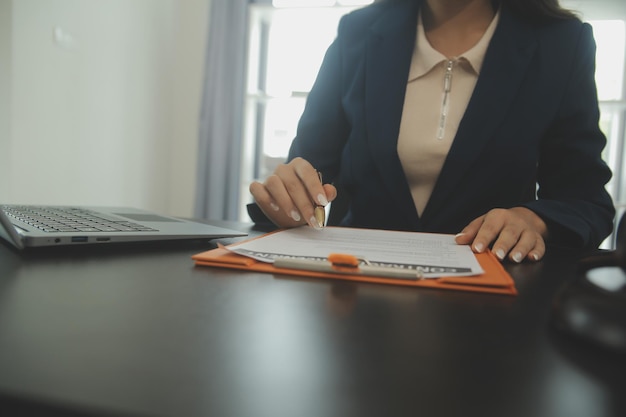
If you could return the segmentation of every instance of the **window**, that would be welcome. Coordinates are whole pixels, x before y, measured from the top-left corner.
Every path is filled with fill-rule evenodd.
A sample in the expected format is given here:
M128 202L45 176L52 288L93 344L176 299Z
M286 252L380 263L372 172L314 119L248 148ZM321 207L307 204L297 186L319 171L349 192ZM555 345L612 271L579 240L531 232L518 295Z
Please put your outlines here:
M243 173L242 201L249 201L248 184L254 178L265 178L286 156L307 96L327 48L335 37L338 22L342 15L356 8L374 2L370 0L273 0L258 0L250 5L250 28L249 73L246 103L246 148L245 153L247 172ZM609 140L603 156L615 173L607 187L614 199L619 215L626 211L626 149L624 142L626 123L626 3L622 0L561 0L563 6L580 12L582 18L593 26L597 47L597 66L596 77L601 113L600 125ZM613 241L609 238L603 247L611 247ZM243 211L242 218L248 218Z
M261 0L250 5L250 31L249 62L246 99L245 156L241 201L249 201L248 183L255 178L265 178L286 158L290 143L295 136L297 123L303 110L307 95L316 77L326 50L335 37L340 17L356 8L373 2L373 0L273 0ZM240 218L248 218L244 208Z
M597 66L596 79L601 110L601 126L608 139L608 145L605 151L605 159L613 169L614 176L608 185L608 189L615 201L619 219L626 209L626 167L624 163L626 152L624 145L626 118L626 93L625 84L626 42L626 12L619 20L612 17L604 20L591 20L597 44Z

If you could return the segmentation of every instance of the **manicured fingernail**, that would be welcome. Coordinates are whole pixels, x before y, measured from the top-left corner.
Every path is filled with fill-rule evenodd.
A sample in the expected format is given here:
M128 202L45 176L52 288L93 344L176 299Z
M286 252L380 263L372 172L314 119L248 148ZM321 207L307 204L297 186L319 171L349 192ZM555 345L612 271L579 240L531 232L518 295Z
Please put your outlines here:
M484 247L482 243L478 243L474 245L474 250L479 253L481 253L483 251Z
M522 261L523 257L521 253L519 252L517 252L512 255L513 262L520 263Z
M505 256L505 254L504 250L500 249L497 249L495 253L498 259L503 260Z
M318 203L323 206L325 206L329 203L325 196L326 195L324 195L320 193L317 197Z
M459 233L455 235L455 238L457 238L461 237L465 235L465 233Z
M300 215L296 210L292 210L290 214L291 218L295 221L299 221L301 220L301 216Z
M309 220L309 225L316 229L320 229L323 227L318 221L315 216L312 216Z
M539 255L536 253L532 253L531 256L534 261L538 261L539 259Z
M275 203L271 202L270 205L271 208L275 211L279 211L279 208Z

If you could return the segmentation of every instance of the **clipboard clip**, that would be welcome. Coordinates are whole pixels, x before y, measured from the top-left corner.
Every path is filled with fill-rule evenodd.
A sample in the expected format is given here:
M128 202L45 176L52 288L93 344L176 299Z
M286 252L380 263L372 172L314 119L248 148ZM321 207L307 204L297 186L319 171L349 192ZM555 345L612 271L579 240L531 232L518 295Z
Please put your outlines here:
M416 280L424 279L424 273L420 270L415 270L387 267L375 266L365 259L359 258L353 255L333 253L329 255L326 261L291 258L279 258L274 260L274 266L278 268L303 270L316 272L346 274L347 275L358 275L393 279ZM361 265L362 261L366 265Z

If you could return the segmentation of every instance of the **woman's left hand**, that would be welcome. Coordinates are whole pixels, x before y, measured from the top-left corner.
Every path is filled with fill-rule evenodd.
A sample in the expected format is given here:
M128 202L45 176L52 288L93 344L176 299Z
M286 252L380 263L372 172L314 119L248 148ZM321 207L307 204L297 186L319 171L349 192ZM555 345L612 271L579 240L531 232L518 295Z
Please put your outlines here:
M545 254L545 240L547 236L547 227L544 221L531 210L523 207L516 207L509 209L492 209L484 215L474 220L456 235L456 243L461 244L470 244L473 251L477 253L484 252L491 244L493 253L502 261L507 257L517 263L526 258L533 261L539 261Z

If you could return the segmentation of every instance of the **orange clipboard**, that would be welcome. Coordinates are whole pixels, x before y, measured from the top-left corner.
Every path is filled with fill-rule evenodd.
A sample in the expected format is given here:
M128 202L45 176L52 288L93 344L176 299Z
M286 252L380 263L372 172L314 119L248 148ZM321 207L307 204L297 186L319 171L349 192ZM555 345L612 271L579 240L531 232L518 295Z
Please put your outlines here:
M365 276L357 273L353 274L324 272L302 269L279 268L270 263L262 262L249 257L237 254L223 247L219 247L191 256L197 266L206 267L213 267L278 274L282 274L318 278L333 279L381 284L420 287L477 292L508 295L518 295L512 278L504 268L501 263L492 252L489 251L475 255L485 273L479 275L459 277L447 277L411 280L369 276Z

